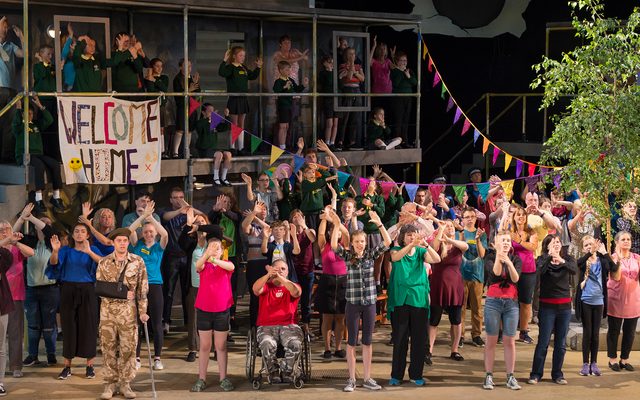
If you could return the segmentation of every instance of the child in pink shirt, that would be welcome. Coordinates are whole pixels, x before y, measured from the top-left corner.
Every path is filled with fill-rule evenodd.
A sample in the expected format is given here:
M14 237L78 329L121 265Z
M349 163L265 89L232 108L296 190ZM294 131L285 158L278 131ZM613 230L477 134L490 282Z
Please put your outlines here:
M208 241L208 245L203 255L196 263L196 270L200 276L200 285L195 302L197 317L197 327L200 340L199 361L199 378L190 390L194 392L202 392L206 387L206 375L212 342L212 331L219 370L220 386L224 391L230 391L234 389L233 385L227 377L227 350L226 346L230 323L230 308L233 304L233 299L231 285L231 277L235 268L232 262L221 260L223 253L221 239L212 236Z

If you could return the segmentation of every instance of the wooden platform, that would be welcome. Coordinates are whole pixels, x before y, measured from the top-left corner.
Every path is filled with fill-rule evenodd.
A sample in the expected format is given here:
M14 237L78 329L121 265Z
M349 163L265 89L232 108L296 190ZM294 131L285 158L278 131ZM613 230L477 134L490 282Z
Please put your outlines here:
M335 153L338 158L345 158L349 164L354 167L377 164L383 165L413 163L421 162L422 157L421 149L396 149L392 150L353 151L337 152ZM261 171L269 167L270 155L258 155L256 156L249 156L237 157L233 161L230 173L251 173ZM174 177L187 176L188 170L187 166L189 161L184 159L179 159L175 160L163 160L161 172L162 177ZM191 160L193 167L193 172L194 176L203 175L211 174L211 159L196 158ZM283 155L276 163L290 162L293 156L289 155ZM323 158L323 152L318 155Z

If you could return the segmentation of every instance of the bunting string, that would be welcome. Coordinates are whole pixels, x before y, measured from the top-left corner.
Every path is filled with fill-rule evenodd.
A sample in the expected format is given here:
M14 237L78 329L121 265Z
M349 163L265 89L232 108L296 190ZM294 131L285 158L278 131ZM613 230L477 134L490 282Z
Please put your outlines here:
M516 178L520 178L524 164L526 166L529 177L533 177L537 168L542 172L546 169L551 170L558 170L563 168L561 167L544 165L533 163L511 155L498 146L493 142L479 129L475 125L462 109L449 90L431 55L423 37L421 37L423 54L422 55L423 61L428 59L427 70L429 73L433 73L432 88L436 89L438 85L442 85L440 92L443 99L446 99L446 94L450 95L447 102L446 113L455 107L455 112L453 121L453 125L457 124L460 120L463 120L463 125L461 131L461 137L472 128L474 133L474 146L480 135L483 139L483 146L482 150L483 156L487 151L493 145L492 160L494 166L500 154L504 154L505 160L504 172L507 172L510 167L512 159L516 161Z
M419 187L424 187L428 189L435 198L443 191L445 187L452 187L455 193L460 197L467 187L475 185L480 192L481 196L485 197L491 184L501 184L506 192L512 192L513 186L515 180L526 179L527 185L530 186L537 183L546 175L552 173L554 167L542 167L541 172L535 175L532 171L536 165L528 165L529 176L516 177L515 179L505 180L498 182L467 183L459 184L425 184L390 181L378 181L383 189L383 194L386 199L394 185L405 185L405 189L412 202ZM214 112L211 115L211 122L210 126L214 128L224 121L231 125L230 133L233 141L237 140L240 134L246 134L250 135L250 144L251 152L254 153L260 145L264 143L270 146L269 167L266 171L271 174L275 170L274 163L284 155L293 156L293 165L292 176L300 170L305 163L304 157L281 148L247 131L240 128L224 117ZM339 170L337 172L339 185L341 189L352 175ZM353 182L359 182L361 190L369 184L370 179L361 177ZM489 141L483 136L488 149ZM478 131L474 126L474 137ZM522 160L517 159L517 163L523 163ZM522 164L518 164L518 168L522 168ZM556 183L558 178L554 178L554 183Z

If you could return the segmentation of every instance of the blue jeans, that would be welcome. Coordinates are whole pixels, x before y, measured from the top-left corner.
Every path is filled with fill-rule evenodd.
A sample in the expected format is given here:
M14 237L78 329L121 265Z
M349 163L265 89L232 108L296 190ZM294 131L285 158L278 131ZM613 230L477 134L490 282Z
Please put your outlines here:
M566 351L566 338L571 317L571 308L559 309L547 307L541 303L538 315L539 323L538 322L539 330L538 342L535 349L531 373L530 377L540 380L543 376L544 366L552 331L554 335L554 345L551 376L553 380L563 378L562 367Z
M498 336L501 328L501 321L502 323L503 335L509 337L515 337L519 315L519 305L517 299L487 297L485 301L484 318L485 331L488 336Z
M298 274L298 280L301 287L302 292L300 300L301 316L301 323L309 323L311 318L311 300L312 292L314 281L314 272L311 272L305 275Z
M25 309L28 329L28 354L32 356L37 356L38 352L40 337L44 337L45 346L47 354L55 354L56 350L56 339L57 335L56 314L60 301L60 288L56 285L48 285L44 286L26 287Z

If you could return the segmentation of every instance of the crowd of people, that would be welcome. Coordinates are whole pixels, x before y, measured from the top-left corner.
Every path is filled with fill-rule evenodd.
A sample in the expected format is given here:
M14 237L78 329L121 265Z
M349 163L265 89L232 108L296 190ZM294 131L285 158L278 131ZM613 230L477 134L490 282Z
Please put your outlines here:
M472 182L461 195L450 196L443 186L419 187L412 202L402 184L383 194L380 184L394 180L376 164L366 185L355 189L353 179L340 185L337 171L351 171L321 140L319 144L330 165L321 165L316 149L308 150L301 170L290 180L294 166L282 163L273 173L259 173L255 187L251 176L243 175L251 208L241 212L232 189L220 187L220 195L202 211L185 202L182 188L171 189L168 207L157 211L149 193L137 193L134 211L117 224L113 211L84 204L77 223L67 233L48 217L38 215L30 202L13 225L5 221L0 226L2 256L0 336L9 342L9 365L14 377L21 377L23 367L38 364L38 343L44 337L48 364L56 365L56 335L62 331L64 365L58 379L70 379L73 357L86 358L85 377L95 378L94 362L98 336L104 360L105 400L118 391L133 399L130 383L140 365L140 339L135 321L149 325L154 345L153 370L162 370L163 336L179 323L171 319L175 290L179 281L183 321L189 333L185 361L199 361L199 376L191 391L206 390L209 353L215 351L221 389L227 391L235 389L227 370L229 331L238 329L235 306L240 295L237 275L244 272L250 297L249 328L254 328L269 382L290 382L299 372L304 335L314 338L310 319L314 309L321 313L322 359L347 359L349 377L344 392L356 390L356 348L362 345L363 387L375 391L382 387L371 376L375 322L383 293L392 329L393 357L388 385L402 385L409 351L409 378L416 386L426 385L424 365L432 365L438 326L444 313L450 321L450 359L463 363L463 345L484 347L486 375L481 387L493 390L496 346L503 343L507 388L521 389L515 376L516 342L536 345L527 384L537 384L543 377L547 349L554 334L551 379L558 384L568 384L563 369L565 342L572 313L583 323L583 364L580 375L602 375L597 359L601 318L608 318L607 367L613 371L633 371L630 355L640 309L638 234L632 227L639 221L634 200L624 201L614 224L617 228L613 253L607 252L597 217L577 190L567 194L524 189L520 201L506 193L498 177L491 176L489 192L484 199ZM28 356L22 359L23 312L28 317ZM465 336L465 309L471 309L470 337ZM275 360L278 343L284 348L284 363ZM537 340L530 335L529 324L539 325ZM480 170L470 170L470 181L478 183ZM31 234L18 233L25 222L30 222ZM0 366L5 367L5 353L0 351ZM119 282L126 289L116 291Z
M130 385L141 365L139 329L150 327L154 348L153 370L162 371L163 336L181 324L171 318L178 283L183 323L187 328L186 362L198 362L198 376L190 391L205 391L210 350L215 349L220 387L226 392L235 388L227 373L229 332L238 328L236 303L241 295L238 276L244 272L250 299L248 329L256 329L256 339L270 382L288 382L299 373L304 336L314 337L310 324L314 308L321 314L322 359L347 359L349 377L343 391L356 390L356 349L362 346L363 388L379 391L382 386L372 378L373 336L380 297L385 293L392 332L393 356L388 386L402 385L409 351L409 380L416 386L426 385L424 366L433 364L438 328L444 313L451 324L449 358L462 363L465 343L484 348L485 379L478 385L493 390L496 344L503 343L507 388L522 389L515 377L516 341L536 346L527 383L535 385L543 378L546 355L552 333L554 340L551 380L560 385L568 383L563 371L565 340L573 311L584 326L582 375L601 376L597 355L601 319L608 318L607 367L613 371L633 371L630 355L640 310L640 219L634 199L621 199L613 253L608 253L597 216L588 206L588 199L576 190L569 193L526 187L519 198L511 198L497 177L491 176L489 194L480 195L481 170L471 169L466 192L454 196L446 190L446 177L437 177L431 187L421 186L413 197L378 165L360 188L347 161L332 152L357 146L358 111L334 114L331 96L322 102L326 120L326 136L312 147L298 146L306 161L303 166L283 164L253 176L242 174L247 189L239 191L253 207L243 212L226 176L233 154L208 140L213 107L206 103L185 127L184 98L177 97L175 114L176 134L166 154L177 158L183 135L198 131L197 150L215 162L214 182L220 195L200 209L186 202L183 188L170 189L167 208L157 209L150 193L137 191L131 212L118 222L112 210L85 203L77 222L67 231L43 212L44 171L50 174L53 207L61 210L59 169L54 156L47 154L39 133L51 124L55 111L36 98L29 113L31 162L36 171L36 193L14 223L0 220L0 395L4 395L5 342L9 342L9 366L15 378L23 377L23 367L39 363L39 338L44 340L48 365L57 365L56 336L62 332L63 368L57 379L71 379L74 357L86 359L85 378L94 378L98 337L103 357L104 400L119 392L127 398L137 397ZM162 74L162 59L147 60L141 42L125 33L116 34L113 56L107 61L96 52L96 41L85 35L76 38L69 24L63 57L66 90L102 92L102 69L112 67L114 89L122 93L168 91L168 77ZM258 58L254 69L247 68L245 49L235 46L226 52L218 70L232 94L223 113L241 129L249 112L248 81L258 79L263 62ZM370 116L365 143L368 149L390 149L412 140L408 137L410 97L388 104L380 97ZM374 40L371 63L374 93L410 93L416 85L415 74L407 68L407 55ZM278 59L275 93L299 93L308 85L294 64L306 58L306 52L291 51L291 38L280 38L282 60ZM340 40L339 80L342 93L361 93L366 70L346 40ZM4 17L0 22L1 59L0 64L0 101L11 94L4 80L22 50L4 42L9 25ZM50 47L42 46L36 77L39 91L55 91ZM278 146L285 148L295 102L284 96L278 99ZM181 92L187 75L190 93L199 91L200 79L185 59L172 85ZM319 82L324 93L333 92L333 59L324 56ZM22 113L19 109L13 133L21 144ZM28 356L23 360L24 314L28 331ZM342 106L357 106L362 97L341 97ZM466 341L465 316L468 307L471 315L470 341ZM2 154L13 154L21 163L22 153L16 144L15 154L3 144ZM384 113L393 112L394 125L386 126ZM538 338L531 337L529 324L538 324ZM163 128L171 120L163 103ZM284 361L277 361L278 344L284 348ZM233 150L242 151L245 143L239 138ZM26 222L31 232L19 233ZM394 186L383 192L381 182ZM349 175L343 183L338 172Z

